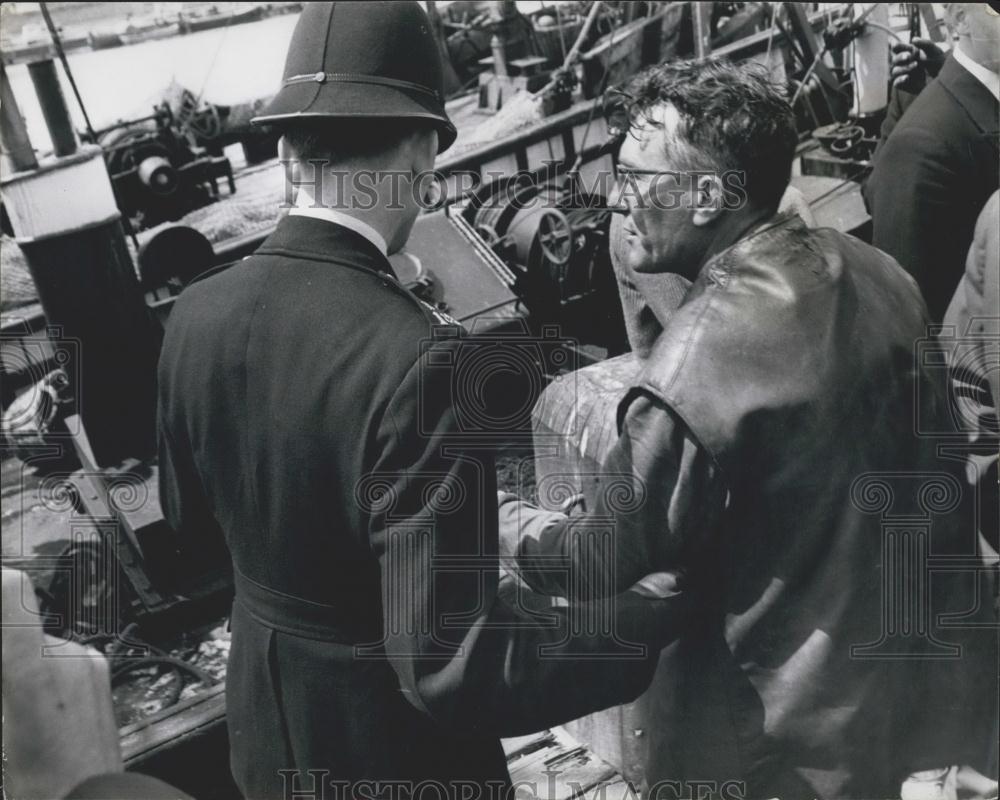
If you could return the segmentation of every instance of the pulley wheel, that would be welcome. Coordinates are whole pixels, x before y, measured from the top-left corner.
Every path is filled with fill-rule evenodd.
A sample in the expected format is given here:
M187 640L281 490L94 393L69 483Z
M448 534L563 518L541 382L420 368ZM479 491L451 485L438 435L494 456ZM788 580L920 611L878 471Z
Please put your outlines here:
M548 209L542 213L538 223L538 242L543 254L552 263L558 266L563 266L567 264L572 256L573 244L573 235L572 228L566 216L560 211L556 209Z
M214 247L203 234L187 226L177 225L162 229L139 247L138 259L143 286L147 289L156 289L176 280L182 287L202 273L214 266L215 260Z

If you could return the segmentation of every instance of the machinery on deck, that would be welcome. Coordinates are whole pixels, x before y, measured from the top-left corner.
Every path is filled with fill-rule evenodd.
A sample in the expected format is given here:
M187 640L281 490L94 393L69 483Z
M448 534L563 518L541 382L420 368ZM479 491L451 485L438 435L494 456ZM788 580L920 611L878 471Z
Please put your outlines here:
M514 276L513 290L534 317L550 324L557 324L570 335L604 348L612 355L625 349L624 329L607 245L610 214L605 196L582 191L571 175L547 180L519 181L517 177L500 180L481 187L466 204L461 214L484 244L508 266Z
M185 119L177 118L168 102L156 106L150 116L119 123L95 133L95 143L102 147L118 205L136 228L141 229L178 219L190 211L212 202L219 197L219 181L225 178L230 195L236 191L231 164L225 156L212 154L198 141L213 137L221 125L212 110L191 114Z

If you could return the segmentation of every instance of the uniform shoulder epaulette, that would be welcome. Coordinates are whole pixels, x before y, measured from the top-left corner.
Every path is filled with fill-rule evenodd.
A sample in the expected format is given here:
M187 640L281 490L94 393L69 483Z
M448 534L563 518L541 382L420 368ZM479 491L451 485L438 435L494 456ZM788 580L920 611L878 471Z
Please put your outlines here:
M391 272L378 271L378 276L383 279L384 283L412 301L423 314L425 318L429 317L434 325L450 325L462 327L461 323L453 317L435 306L419 297L404 286L399 281Z
M447 325L452 325L461 327L461 323L455 318L424 300L420 298L416 298L419 302L433 318L436 324Z
M183 287L186 288L235 266L239 261L231 261L209 268L187 282Z

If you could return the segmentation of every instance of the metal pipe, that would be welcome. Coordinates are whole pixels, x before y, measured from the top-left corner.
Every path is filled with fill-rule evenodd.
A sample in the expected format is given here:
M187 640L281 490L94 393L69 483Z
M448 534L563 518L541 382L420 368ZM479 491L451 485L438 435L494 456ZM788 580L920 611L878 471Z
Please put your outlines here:
M865 24L859 35L853 42L855 85L853 112L858 116L869 116L877 113L887 106L889 98L889 34L896 35L888 26L889 17L887 4L881 3L866 6L862 4L854 5L855 9L865 9L859 18Z
M144 301L133 263L125 243L120 217L100 147L86 144L71 155L44 161L37 168L4 176L0 184L17 243L31 273L56 351L65 353L64 365L71 381L94 461L100 467L112 466L129 457L146 458L155 451L155 372L159 336Z
M37 168L38 164L28 133L3 65L0 63L0 140L4 154L8 159L14 171L23 171Z
M77 151L77 142L74 129L65 100L54 61L49 58L28 64L28 70L32 81L52 140L55 156L62 157L71 155Z
M490 41L494 64L493 63L495 76L502 77L506 77L508 73L505 47L503 42L499 36L493 35Z

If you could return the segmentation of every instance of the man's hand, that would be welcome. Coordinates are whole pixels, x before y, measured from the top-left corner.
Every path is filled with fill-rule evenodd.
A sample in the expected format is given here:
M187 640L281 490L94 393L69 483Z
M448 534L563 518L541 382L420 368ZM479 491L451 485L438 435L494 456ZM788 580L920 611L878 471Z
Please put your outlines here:
M930 40L915 38L909 43L895 42L892 47L890 78L894 86L913 93L919 93L928 80L936 77L945 59L945 52Z
M678 594L680 590L680 579L682 575L676 572L657 572L645 576L630 587L630 591L647 598L656 599L664 599Z
M998 784L968 765L913 772L901 786L900 800L994 800L998 793Z

